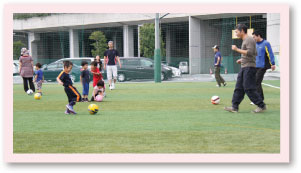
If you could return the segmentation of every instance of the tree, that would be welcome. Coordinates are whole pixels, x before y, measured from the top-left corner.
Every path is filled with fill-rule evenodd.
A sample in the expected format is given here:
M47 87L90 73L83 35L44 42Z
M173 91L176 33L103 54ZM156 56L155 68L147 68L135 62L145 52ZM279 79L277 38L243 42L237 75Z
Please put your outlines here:
M89 37L90 40L94 40L95 42L91 44L91 45L95 48L91 50L92 56L95 57L97 55L101 55L99 56L103 55L103 54L107 48L107 40L104 34L102 33L104 32L98 31L94 31Z
M154 57L155 41L155 25L153 24L144 24L140 29L140 51L142 56L145 57L152 58ZM161 56L164 57L165 55L165 47L164 49L165 44L163 41L162 37L160 35L160 40Z
M21 48L25 47L25 44L20 41L17 41L13 43L13 58L14 60L18 60L21 54Z

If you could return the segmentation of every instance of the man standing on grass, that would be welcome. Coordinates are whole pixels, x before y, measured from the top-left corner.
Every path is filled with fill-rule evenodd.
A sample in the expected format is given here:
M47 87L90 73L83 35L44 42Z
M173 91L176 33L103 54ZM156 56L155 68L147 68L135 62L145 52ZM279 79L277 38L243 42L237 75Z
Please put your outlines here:
M104 52L104 69L107 69L107 78L109 82L109 86L110 90L115 89L115 85L117 78L117 60L121 69L121 62L120 64L119 54L117 50L113 49L113 41L109 41L108 43L109 49ZM112 74L113 76L114 81L112 84Z
M257 53L256 48L256 44L255 40L251 37L247 35L247 26L243 24L238 24L235 31L238 37L243 40L242 44L241 49L237 48L234 44L231 49L241 54L241 59L237 60L237 64L241 64L241 68L239 74L238 72L237 80L234 92L232 99L232 107L225 107L224 110L231 112L238 112L239 105L244 98L245 93L253 103L258 106L255 110L251 112L258 113L266 111L266 106L259 94L258 94L256 86L256 57Z
M252 33L253 37L256 42L256 46L257 52L258 53L256 57L256 71L257 69L256 76L256 82L257 90L259 94L262 98L262 100L264 100L264 96L262 86L261 84L262 82L267 69L272 69L272 71L274 71L276 66L275 65L274 56L270 43L262 38L262 34L260 32L256 31ZM254 104L252 101L251 104Z
M215 59L214 63L215 71L215 76L217 83L217 87L221 87L221 84L223 84L223 86L226 86L226 82L225 81L220 74L220 70L222 58L221 54L219 50L219 46L217 45L216 45L213 47L212 48L215 54Z

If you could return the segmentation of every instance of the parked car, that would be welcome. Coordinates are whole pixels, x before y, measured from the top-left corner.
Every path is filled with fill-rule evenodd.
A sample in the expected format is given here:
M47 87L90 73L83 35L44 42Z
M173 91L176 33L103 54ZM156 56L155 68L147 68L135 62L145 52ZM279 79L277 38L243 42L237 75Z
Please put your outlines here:
M134 57L120 57L121 65L122 63L122 68L120 69L118 64L118 81L123 82L127 80L136 79L153 79L154 77L154 62L152 59L146 58L140 57L142 58ZM172 77L172 69L167 66L163 65L161 65L161 80L166 80Z
M13 63L13 76L18 75L19 75L19 61L18 60L14 60Z
M189 69L188 62L184 61L181 61L179 64L179 68L182 73L189 73Z
M90 65L92 61L93 63L94 59L93 57L78 57L76 58L63 58L56 61L54 61L58 63L60 62L67 61L67 60L72 62L74 64L80 67L81 67L82 60L83 61L87 61L88 63L88 69L90 69Z
M162 64L168 67L172 70L172 77L181 77L182 73L180 69L169 65L169 64L163 61L162 60Z
M63 61L57 61L47 65L43 65L42 69L44 76L44 80L49 81L56 81L57 76L62 72L63 68ZM75 82L79 81L80 79L80 75L81 71L79 70L82 68L75 64L73 64L73 67L71 73L70 73L72 81Z

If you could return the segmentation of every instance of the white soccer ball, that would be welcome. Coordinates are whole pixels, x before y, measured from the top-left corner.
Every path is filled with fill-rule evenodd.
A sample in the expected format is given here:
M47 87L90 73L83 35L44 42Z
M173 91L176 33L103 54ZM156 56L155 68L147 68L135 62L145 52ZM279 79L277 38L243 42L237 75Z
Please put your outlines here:
M211 103L216 105L220 103L220 99L219 96L212 96L211 101Z
M27 94L30 95L34 94L33 93L33 92L30 88L28 91L27 89Z

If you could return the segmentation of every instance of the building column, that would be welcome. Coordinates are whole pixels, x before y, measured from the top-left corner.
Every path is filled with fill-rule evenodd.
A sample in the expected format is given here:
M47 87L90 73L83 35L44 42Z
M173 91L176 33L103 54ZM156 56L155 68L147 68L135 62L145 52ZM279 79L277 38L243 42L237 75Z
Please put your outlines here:
M133 28L127 25L124 25L123 28L123 41L124 45L123 43L124 49L124 57L133 57L134 55L134 39Z
M172 41L171 43L172 38L171 31L169 28L166 30L166 60L167 64L170 64L171 62L171 47Z
M37 62L38 54L38 47L37 43L40 39L40 34L32 32L29 32L28 35L28 48L30 55L33 58L34 62Z
M279 71L279 64L280 46L280 14L278 13L268 13L267 16L267 32L266 36L267 36L266 40L270 42L273 52L275 56L275 62L278 69Z
M69 42L70 58L77 57L79 57L79 46L78 31L76 31L73 29L69 29Z
M201 38L201 20L193 17L189 16L189 73L192 74L200 74L201 70L201 51L202 47Z

